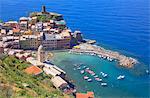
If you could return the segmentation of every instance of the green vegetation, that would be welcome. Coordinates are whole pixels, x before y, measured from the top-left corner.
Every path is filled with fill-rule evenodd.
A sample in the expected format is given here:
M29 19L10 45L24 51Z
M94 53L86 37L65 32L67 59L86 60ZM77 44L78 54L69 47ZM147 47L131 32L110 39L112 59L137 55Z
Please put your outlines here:
M0 19L0 23L3 23L2 19L1 21Z
M38 21L43 22L49 21L50 19L45 15L40 15L42 16L37 16Z
M51 76L49 76L43 73L37 76L30 75L25 73L24 70L26 68L29 66L30 66L30 64L24 61L19 60L16 58L12 56L6 56L0 59L0 98L36 98L34 97L39 98L65 98L69 95L65 95L60 91L54 88L51 82L50 81Z

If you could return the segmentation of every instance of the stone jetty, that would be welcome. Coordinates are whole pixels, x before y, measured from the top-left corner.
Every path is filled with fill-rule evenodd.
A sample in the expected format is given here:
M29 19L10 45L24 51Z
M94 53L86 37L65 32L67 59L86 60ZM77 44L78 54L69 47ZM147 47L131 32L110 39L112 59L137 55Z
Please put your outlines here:
M122 66L130 68L134 66L134 65L138 63L139 62L135 59L131 57L128 57L119 53L120 52L116 52L111 50L107 50L102 47L89 44L85 43L83 44L81 44L77 46L70 50L70 52L81 53L85 53L93 55L96 55L102 58L106 59L110 61L117 60L120 66Z

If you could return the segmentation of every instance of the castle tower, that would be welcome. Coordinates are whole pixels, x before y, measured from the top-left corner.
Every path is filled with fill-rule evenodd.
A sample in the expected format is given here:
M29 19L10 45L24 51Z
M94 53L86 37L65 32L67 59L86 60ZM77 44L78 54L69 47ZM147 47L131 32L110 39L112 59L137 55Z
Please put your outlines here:
M41 62L44 62L45 60L45 50L44 52L43 47L44 46L40 45L37 52L37 60Z
M45 13L46 11L46 7L44 6L42 6L42 13Z

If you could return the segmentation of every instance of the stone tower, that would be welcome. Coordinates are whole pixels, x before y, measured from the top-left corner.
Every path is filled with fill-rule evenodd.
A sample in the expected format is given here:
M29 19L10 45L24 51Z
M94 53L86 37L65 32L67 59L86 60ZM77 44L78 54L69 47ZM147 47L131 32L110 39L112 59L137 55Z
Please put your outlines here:
M46 7L44 6L42 6L42 13L46 13Z
M44 46L40 45L37 52L37 60L41 62L44 62L45 60L45 50L44 52L43 47Z

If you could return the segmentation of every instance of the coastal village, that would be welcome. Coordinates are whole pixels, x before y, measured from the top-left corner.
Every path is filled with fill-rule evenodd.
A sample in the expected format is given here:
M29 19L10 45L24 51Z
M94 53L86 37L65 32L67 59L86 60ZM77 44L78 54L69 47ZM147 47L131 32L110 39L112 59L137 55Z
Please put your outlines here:
M139 62L136 59L122 55L117 52L116 52L109 50L104 49L104 48L92 45L95 41L85 41L82 36L82 33L79 31L72 32L66 25L66 23L61 14L54 13L46 11L46 7L42 5L42 11L40 12L36 12L30 13L29 17L22 17L17 21L12 21L4 22L0 23L0 54L6 54L10 56L14 56L19 59L30 63L33 66L30 66L24 70L26 73L34 75L38 77L39 74L44 73L45 73L52 76L51 81L53 83L54 87L60 90L66 94L72 94L77 98L94 98L94 93L92 92L87 92L87 94L78 93L77 94L75 85L67 78L67 73L63 70L58 67L47 60L45 50L61 50L68 49L70 54L71 53L84 53L92 55L96 55L102 58L106 59L110 61L117 61L119 65L130 68ZM53 54L49 54L50 56Z

